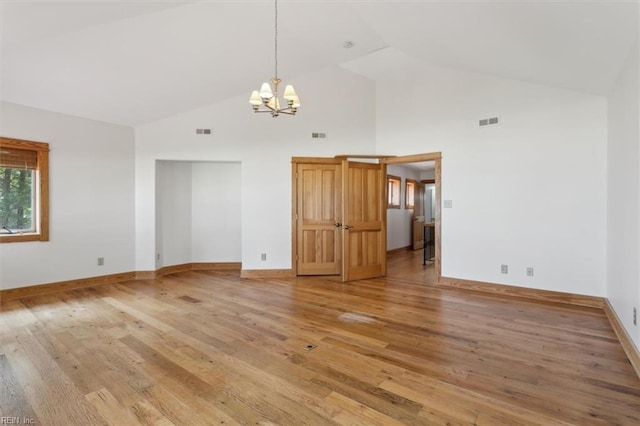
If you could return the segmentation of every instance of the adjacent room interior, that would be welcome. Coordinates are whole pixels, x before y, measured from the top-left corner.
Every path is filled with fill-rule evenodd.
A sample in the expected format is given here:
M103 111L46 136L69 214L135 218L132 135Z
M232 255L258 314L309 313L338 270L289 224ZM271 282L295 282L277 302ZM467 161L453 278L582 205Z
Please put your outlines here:
M454 1L123 1L109 0L21 2L1 0L0 209L0 417L4 422L41 425L134 424L417 424L640 424L640 145L640 2Z

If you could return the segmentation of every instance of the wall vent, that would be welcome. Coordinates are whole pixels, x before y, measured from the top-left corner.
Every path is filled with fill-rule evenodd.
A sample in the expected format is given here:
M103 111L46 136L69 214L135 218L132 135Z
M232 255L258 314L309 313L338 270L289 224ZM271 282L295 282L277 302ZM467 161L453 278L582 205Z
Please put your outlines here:
M208 135L212 133L212 130L210 129L206 129L206 128L204 129L196 129L196 134L204 134Z
M493 118L488 118L479 120L479 125L480 127L490 125L494 125L499 123L499 118L497 117L491 117Z
M312 138L317 139L326 139L328 134L320 132L315 132L313 133L312 134Z

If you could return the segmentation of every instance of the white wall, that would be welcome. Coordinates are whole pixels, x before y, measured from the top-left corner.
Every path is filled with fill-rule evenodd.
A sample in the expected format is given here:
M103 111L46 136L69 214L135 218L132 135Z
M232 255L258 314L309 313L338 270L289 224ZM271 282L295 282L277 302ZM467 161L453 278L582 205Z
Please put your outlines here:
M240 262L242 258L241 185L241 163L213 163L197 162L192 164L192 219L191 240L192 262Z
M156 160L168 160L241 162L241 193L242 261L244 269L291 269L291 156L332 156L340 154L370 154L375 151L375 86L371 81L338 68L329 68L292 81L301 97L302 107L296 117L283 116L274 119L267 115L255 115L247 102L249 94L136 128L136 270L155 270L154 254L156 249L155 210ZM195 135L195 128L213 128L213 135ZM311 132L327 132L328 140L311 139ZM267 261L260 261L260 253L267 253Z
M420 172L420 180L435 180L435 169L432 169L428 170Z
M465 72L417 66L411 70L403 70L402 80L387 76L377 82L377 153L408 154L442 151L442 200L453 200L453 209L442 209L442 276L605 297L606 213L606 98ZM478 128L478 119L500 116L500 125ZM509 275L500 274L500 264L509 264ZM535 267L535 277L526 277L526 267Z
M405 208L406 193L405 192L406 188L405 184L407 178L419 180L420 176L419 172L402 165L396 164L392 164L387 167L387 174L401 177L401 184L400 189L401 193L400 202L400 209L387 209L387 250L392 250L406 247L412 245L412 224L414 216L414 210Z
M608 141L607 160L608 166L607 237L607 296L630 336L634 339L636 346L640 347L640 327L633 326L632 317L633 307L640 309L640 141L640 122L639 45L631 53L608 98Z
M174 161L158 161L156 166L157 186L156 197L157 255L156 268L187 263L241 262L241 228L240 163L230 163Z
M0 244L0 288L5 289L134 271L134 193L132 184L134 177L134 132L132 128L104 123L26 107L9 103L1 103L2 136L50 143L50 241ZM97 266L97 257L105 257L105 266Z
M179 265L192 262L192 167L191 162L159 161L157 165L158 179L157 184L160 189L157 204L157 210L160 218L157 225L160 229L161 239L156 253L159 254L159 266Z

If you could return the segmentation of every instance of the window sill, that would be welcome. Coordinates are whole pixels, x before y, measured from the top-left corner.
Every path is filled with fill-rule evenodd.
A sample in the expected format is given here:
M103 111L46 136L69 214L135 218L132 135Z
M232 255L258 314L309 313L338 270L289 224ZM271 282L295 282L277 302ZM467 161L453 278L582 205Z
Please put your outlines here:
M25 233L21 234L17 233L15 234L0 234L0 243L28 242L37 241L48 241L48 238L45 238L42 234L38 233Z

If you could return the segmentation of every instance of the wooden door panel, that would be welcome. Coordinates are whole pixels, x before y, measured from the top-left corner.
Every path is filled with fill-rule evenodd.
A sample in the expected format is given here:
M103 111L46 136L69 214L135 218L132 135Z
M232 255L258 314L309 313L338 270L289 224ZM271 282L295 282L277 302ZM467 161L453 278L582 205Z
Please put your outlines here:
M340 217L341 187L341 167L337 164L314 164L297 164L297 242L297 274L302 275L322 275L341 274L341 240L340 229L335 226Z
M384 165L343 161L343 210L342 215L345 228L343 238L343 281L377 277L386 274L386 233L385 224L386 202L384 198L386 181L385 176L386 169Z
M340 273L335 268L335 264L339 257L336 251L336 231L332 229L330 230L304 230L302 233L302 244L301 263L308 273L317 273L321 272L330 273Z
M412 223L413 230L412 228L412 246L413 250L416 250L424 248L425 241L424 240L424 220L413 220Z
M355 280L380 276L384 275L383 263L385 262L386 250L380 250L381 244L381 234L379 230L364 230L360 231L348 230L348 237L349 255L347 256L348 262L346 266L349 272L348 280Z

